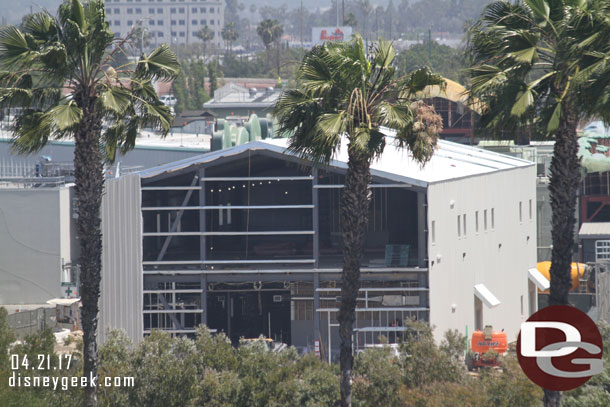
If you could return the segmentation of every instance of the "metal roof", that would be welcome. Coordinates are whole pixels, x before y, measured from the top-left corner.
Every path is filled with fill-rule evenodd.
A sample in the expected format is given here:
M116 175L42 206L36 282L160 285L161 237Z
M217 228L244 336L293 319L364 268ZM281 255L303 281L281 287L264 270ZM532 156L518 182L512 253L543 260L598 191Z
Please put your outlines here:
M580 238L588 239L597 238L608 238L610 235L610 222L584 222L581 226L579 233Z
M382 156L371 164L371 175L402 183L423 187L429 184L523 167L534 166L533 162L506 155L443 140L439 140L437 150L430 161L422 168L412 157L408 150L399 148L392 143L386 146ZM246 151L266 151L295 156L296 154L287 150L288 139L267 139L247 143L230 148L209 153L145 170L139 173L142 178L149 178L160 174L182 170L187 167L209 163L223 158L237 155ZM331 167L347 169L347 143L344 142L329 164Z

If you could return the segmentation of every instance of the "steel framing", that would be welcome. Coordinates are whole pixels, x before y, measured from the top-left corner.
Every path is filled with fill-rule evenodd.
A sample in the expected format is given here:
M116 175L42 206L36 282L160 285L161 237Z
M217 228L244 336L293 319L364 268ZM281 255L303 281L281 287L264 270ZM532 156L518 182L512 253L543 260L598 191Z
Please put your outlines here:
M318 184L319 170L311 166L311 176L260 176L236 177L206 176L206 169L217 163L205 163L170 173L162 174L143 180L142 191L170 192L183 191L185 195L181 205L150 205L142 207L142 213L172 211L177 213L168 232L142 232L143 239L154 237L166 237L155 261L143 261L143 275L151 281L173 282L172 289L143 289L143 295L153 295L160 298L163 309L143 309L143 314L152 315L157 314L170 316L173 327L163 329L176 334L192 334L196 330L183 327L175 315L201 313L201 322L207 324L206 306L210 283L255 281L264 282L312 282L313 296L301 297L295 296L292 301L313 301L313 338L320 338L320 312L328 313L330 323L330 314L337 312L338 308L321 307L321 301L330 301L333 297L320 296L325 293L340 292L339 288L320 288L321 283L340 279L341 268L319 268L320 255L319 190L344 188L343 184ZM417 267L365 267L361 269L363 281L400 281L406 273L415 278L418 287L385 287L360 289L366 297L358 299L366 305L357 309L357 313L370 312L429 312L428 304L427 269L426 191L425 187L376 178L369 188L405 188L417 193L418 259ZM313 239L312 259L216 260L206 258L206 239L215 236L256 236L311 235ZM237 182L266 181L311 182L311 203L284 205L206 205L207 182ZM312 211L312 230L268 231L208 231L206 223L206 211L223 209L255 211L292 209ZM389 307L382 308L368 307L368 292L402 292L419 293L419 306ZM199 237L200 257L196 260L164 260L167 249L173 236L184 236ZM182 215L187 211L199 211L199 231L176 231ZM182 294L200 295L201 307L197 309L181 309L175 307L175 296ZM146 184L189 174L193 176L190 186L150 185ZM175 282L184 281L199 282L201 288L175 289ZM245 153L238 156L228 157L219 160L223 163L245 158ZM198 205L189 205L193 192L198 192ZM294 163L305 164L302 160L284 156L280 158ZM220 270L208 269L212 265L237 266ZM171 304L165 301L165 295L171 295L174 299ZM295 268L280 268L273 265L293 265ZM333 172L344 173L345 169L337 168ZM276 154L256 152L278 158ZM367 328L359 327L360 332L365 332ZM377 332L380 327L369 327ZM144 329L145 334L150 333L150 329Z

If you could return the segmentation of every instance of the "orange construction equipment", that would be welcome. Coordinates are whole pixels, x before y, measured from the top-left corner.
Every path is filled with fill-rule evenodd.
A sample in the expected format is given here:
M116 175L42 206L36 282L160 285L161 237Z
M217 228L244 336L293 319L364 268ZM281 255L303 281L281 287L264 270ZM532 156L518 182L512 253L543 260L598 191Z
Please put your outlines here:
M585 273L586 264L580 263L575 263L574 261L571 265L571 272L572 288L569 290L572 291L578 288L580 284L580 279L582 279ZM537 270L542 274L550 281L550 275L551 261L545 261L537 263Z
M491 326L486 326L484 331L477 330L473 332L471 339L471 350L467 353L466 362L469 370L479 367L489 367L498 366L499 363L496 355L501 355L507 352L508 348L507 335L504 331L493 331ZM496 354L489 354L488 351L494 351Z

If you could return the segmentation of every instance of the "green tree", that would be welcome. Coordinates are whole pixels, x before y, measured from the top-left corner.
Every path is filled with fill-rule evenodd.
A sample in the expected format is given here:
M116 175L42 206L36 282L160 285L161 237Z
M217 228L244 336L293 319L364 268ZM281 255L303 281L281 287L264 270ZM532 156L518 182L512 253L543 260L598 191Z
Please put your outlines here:
M396 130L395 139L398 146L409 148L415 159L423 165L432 157L443 120L428 106L414 98L414 93L431 84L444 85L444 80L427 69L421 69L397 79L393 65L395 53L390 41L380 40L367 55L361 36L357 35L351 42L328 43L317 47L305 55L298 71L299 88L284 92L274 107L274 114L278 121L278 133L293 132L288 147L316 163L327 163L342 143L347 144L348 164L341 204L341 217L343 241L343 260L341 302L338 319L340 324L341 406L350 406L352 397L351 383L353 362L352 341L354 314L360 283L360 267L370 200L370 162L380 156L386 144L386 138L379 128L383 126Z
M541 132L555 138L554 151L550 169L550 190L552 214L552 247L551 284L549 305L568 304L568 292L571 286L570 273L574 244L575 213L580 174L576 128L580 119L597 115L606 120L610 120L608 95L610 91L609 50L610 32L608 20L610 2L603 0L596 1L550 0L526 0L514 2L498 1L487 6L482 15L471 29L468 51L472 66L470 70L472 95L484 101L490 107L481 120L487 127L513 130L524 125L539 126ZM545 391L545 406L560 406L561 393Z
M203 28L193 34L202 41L203 47L203 54L202 56L204 60L207 52L207 46L208 42L214 39L215 32L210 29L206 24Z
M398 361L387 348L377 349L368 349L361 353L355 358L354 369L354 397L358 402L353 404L359 406L396 406L400 405L400 390L402 383L402 370Z
M4 356L8 354L10 344L15 340L15 334L10 330L7 319L8 313L4 307L0 307L0 355L3 355L0 359L0 371L4 370L8 370L8 359Z
M455 351L456 347L454 338L455 332L446 333L444 342L441 348L437 346L433 338L432 329L427 323L417 322L408 322L410 335L401 346L401 351L407 356L404 360L404 382L408 388L424 387L440 383L459 382L463 381L464 375L464 363L455 359Z
M13 124L14 146L18 151L28 153L40 150L49 139L70 137L74 139L75 192L78 210L77 228L80 245L80 290L82 302L81 312L84 335L84 376L97 375L97 318L100 287L102 242L100 227L100 209L104 183L103 170L104 158L113 161L117 148L125 152L133 148L139 128L143 126L157 127L167 132L171 124L171 113L159 100L150 80L157 78L174 78L180 66L172 52L164 45L141 57L133 69L116 70L108 65L121 47L116 47L111 53L106 52L116 41L106 22L104 1L92 0L83 4L78 0L69 0L60 6L56 16L45 11L27 16L21 28L10 26L0 28L0 103L4 106L23 107ZM97 405L96 387L86 387L86 406ZM128 41L122 40L118 45L123 45ZM61 92L68 88L67 96Z
M226 24L221 31L221 35L226 44L225 48L230 54L232 51L232 46L233 42L239 38L239 31L237 30L234 21Z
M278 77L280 76L279 44L281 37L283 33L283 27L278 20L272 19L268 19L260 22L257 28L257 33L261 39L266 49L267 55L267 66L269 66L270 53L271 45L275 43L278 48L278 59L277 61Z
M141 26L134 27L130 37L133 43L131 44L135 55L139 55L143 53L151 44L152 35L150 31Z
M205 90L205 81L206 69L205 64L200 60L190 62L189 71L189 109L196 110L202 109L203 103L207 102L210 98Z
M400 73L405 73L424 66L428 66L434 71L449 79L464 83L465 80L463 71L467 68L463 50L455 49L448 46L439 44L435 40L430 43L427 41L412 45L406 50L401 52L397 58L397 68Z
M354 13L350 12L345 17L344 22L343 20L343 25L349 26L353 28L357 27L358 23L356 16L355 17Z
M214 61L207 64L208 75L208 79L210 84L210 96L213 97L216 89L218 89L218 82L217 65L216 61Z
M186 110L187 110L187 86L186 75L183 68L175 78L172 83L171 88L171 92L176 98L176 103L173 107L175 113L179 114Z
M155 330L150 336L146 337L133 353L132 360L132 372L135 377L135 386L129 394L131 406L136 407L181 407L188 406L193 394L197 377L195 365L193 361L195 346L192 340L185 338L172 338L169 333Z

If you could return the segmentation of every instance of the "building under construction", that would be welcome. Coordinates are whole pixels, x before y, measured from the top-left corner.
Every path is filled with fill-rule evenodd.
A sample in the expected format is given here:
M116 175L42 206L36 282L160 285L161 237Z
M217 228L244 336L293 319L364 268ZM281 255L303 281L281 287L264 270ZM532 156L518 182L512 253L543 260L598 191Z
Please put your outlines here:
M100 328L123 328L135 340L157 329L190 336L201 323L218 332L224 332L234 341L263 335L308 351L318 339L328 357L338 349L338 324L336 319L340 301L342 246L339 210L348 153L342 149L328 166L319 169L286 150L286 139L267 139L220 150L107 181L103 207L104 253ZM515 336L523 317L536 309L535 287L528 279L528 270L536 265L535 164L526 161L440 140L438 150L427 167L421 168L406 152L388 144L381 158L372 164L371 205L362 262L362 283L354 332L356 348L377 342L381 334L394 343L404 332L403 320L409 318L427 321L436 326L439 337L446 329L473 329L489 323Z

